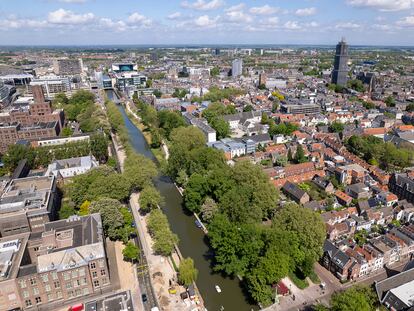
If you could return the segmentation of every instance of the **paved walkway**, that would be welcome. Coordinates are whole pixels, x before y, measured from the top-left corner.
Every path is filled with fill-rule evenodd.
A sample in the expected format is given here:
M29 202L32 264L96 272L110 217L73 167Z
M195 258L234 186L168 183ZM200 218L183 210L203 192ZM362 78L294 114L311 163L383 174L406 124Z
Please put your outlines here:
M130 203L135 218L137 222L137 227L139 235L145 239L142 239L142 246L148 262L149 271L152 278L152 283L162 310L169 311L186 311L192 310L197 306L193 305L186 305L181 299L179 295L180 293L185 291L185 289L177 284L177 276L172 263L169 258L154 254L152 247L153 241L148 232L146 221L147 216L143 216L139 214L139 205L138 200L140 195L135 193L131 195ZM176 294L171 294L167 291L170 287L170 280L173 287L177 290ZM180 263L176 262L177 266Z

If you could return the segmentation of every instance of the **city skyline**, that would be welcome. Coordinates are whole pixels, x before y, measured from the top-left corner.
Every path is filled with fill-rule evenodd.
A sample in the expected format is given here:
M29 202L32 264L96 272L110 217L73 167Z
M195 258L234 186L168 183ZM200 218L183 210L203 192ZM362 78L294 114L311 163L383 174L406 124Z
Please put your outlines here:
M412 46L414 41L414 6L412 0L338 0L334 3L324 0L295 0L287 2L271 0L265 1L207 0L169 1L157 1L156 4L139 1L127 0L115 3L108 0L23 0L18 3L10 1L0 3L0 26L3 30L0 34L1 45L78 45L145 44L149 45L176 44L303 44L316 45L321 44L334 45L340 37L345 36L351 45L389 45Z

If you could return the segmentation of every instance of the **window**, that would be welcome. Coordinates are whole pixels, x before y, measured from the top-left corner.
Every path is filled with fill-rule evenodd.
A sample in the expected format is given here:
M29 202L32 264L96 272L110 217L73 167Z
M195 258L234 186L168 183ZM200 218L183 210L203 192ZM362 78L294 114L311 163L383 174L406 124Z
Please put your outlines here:
M75 270L73 270L72 273L72 278L76 278L78 276L78 272Z
M78 296L81 296L82 294L82 293L81 289L76 289L75 293L77 297Z
M32 249L36 252L39 251L39 247L35 247Z
M57 299L63 298L62 297L62 292L61 291L57 291L56 294Z
M41 277L44 283L48 282L48 275L47 274L43 274Z
M37 287L33 287L33 295L38 295L39 293L39 289Z
M92 272L92 277L95 278L97 277L97 272L95 271Z
M88 279L84 278L82 279L81 280L81 285L86 285L87 284L87 280Z
M85 274L85 270L86 269L82 268L80 269L79 270L79 276L84 276Z
M30 295L28 291L23 291L23 296L24 298L28 298Z
M90 266L91 269L95 269L96 267L96 265L93 261L90 265Z
M58 278L57 273L56 272L52 272L51 276L52 274L52 279L55 280L59 279Z
M75 297L74 296L74 295L73 291L69 291L68 293L68 297L71 298Z
M99 260L99 267L103 268L104 266L104 260Z
M88 288L84 288L83 290L83 294L86 295L90 294L89 293L89 289Z
M30 299L29 300L25 300L25 303L26 307L31 307L32 305L32 303Z
M80 286L80 280L78 279L79 280L74 280L73 282L73 286L76 287Z
M99 287L99 280L95 280L93 281L94 287Z
M60 282L58 281L54 281L54 287L56 288L60 288Z
M51 288L49 284L46 284L45 286L45 290L46 292L50 292L51 290Z
M106 277L102 279L102 282L104 285L109 283L108 280L108 278Z
M42 301L41 302L41 297L37 297L35 298L36 304L40 304Z
M70 278L70 273L65 272L63 275L64 275L64 280L69 280Z
M25 289L27 285L26 284L26 280L19 280L20 287L23 289L24 287Z
M105 269L101 269L101 276L105 276L106 274L106 270Z
M52 293L48 293L47 296L48 301L50 301L54 300L53 294Z
M66 289L71 289L72 287L72 283L68 282L67 284L66 282Z

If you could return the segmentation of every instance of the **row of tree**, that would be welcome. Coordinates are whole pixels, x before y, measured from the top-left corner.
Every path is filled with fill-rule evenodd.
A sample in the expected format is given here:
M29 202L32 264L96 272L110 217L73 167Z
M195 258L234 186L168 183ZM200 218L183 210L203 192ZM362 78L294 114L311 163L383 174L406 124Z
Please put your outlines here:
M245 161L239 162L233 167L227 166L223 153L215 149L206 147L204 135L197 128L177 128L171 132L171 147L167 170L170 176L180 185L184 187L184 203L187 209L200 214L208 227L210 244L214 252L214 269L231 276L243 276L248 292L254 300L267 306L272 300L272 285L291 272L299 270L306 276L310 274L314 263L322 255L322 245L326 234L322 219L318 214L293 204L286 206L281 209L278 208L278 193L260 167Z
M99 129L101 129L108 133L109 127L105 114L95 103L95 95L89 91L83 90L77 90L69 99L64 92L56 95L52 103L55 108L60 108L64 109L66 118L71 121L77 121L79 124L79 128L84 132L93 132Z
M412 150L395 146L395 145L389 142L383 142L383 140L374 136L360 136L352 135L346 142L346 146L349 151L361 157L369 163L373 165L377 165L386 170L399 170L412 165L413 158L413 154Z
M101 163L105 163L108 159L108 139L104 133L98 133L91 136L90 141L73 142L55 146L43 146L34 148L30 146L17 144L8 146L9 147L2 159L3 162L7 171L12 172L17 166L20 160L26 159L30 168L48 167L46 166L55 160L92 155Z
M158 173L156 166L151 160L141 155L136 153L130 145L127 132L124 123L122 115L115 105L111 102L107 102L108 114L113 131L119 136L127 153L127 157L124 163L124 171L121 175L117 174L119 184L125 183L129 187L128 198L131 192L140 192L139 202L141 211L145 213L150 213L148 219L148 228L155 241L154 246L155 252L164 256L170 256L176 243L178 243L178 238L170 229L167 218L158 207L164 200L157 189L153 186L153 179ZM145 116L149 126L153 126L156 122L162 123L163 134L168 136L169 128L174 126L175 122L180 122L175 115L162 113L153 118L150 116L151 112L146 116L144 112L141 116ZM143 109L151 109L152 107L142 106ZM117 195L116 190L113 194Z

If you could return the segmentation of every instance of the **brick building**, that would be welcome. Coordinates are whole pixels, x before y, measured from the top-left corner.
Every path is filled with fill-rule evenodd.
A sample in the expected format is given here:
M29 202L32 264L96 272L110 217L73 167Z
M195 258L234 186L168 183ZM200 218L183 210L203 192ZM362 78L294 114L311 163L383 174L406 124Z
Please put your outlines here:
M53 110L50 102L45 100L43 90L41 86L33 86L32 89L34 101L26 106L11 109L0 113L0 152L5 152L8 146L15 143L19 140L27 140L50 137L54 137L58 136L64 122L64 115L62 110Z
M44 224L55 219L57 203L58 200L56 190L56 178L53 176L47 176L41 177L37 176L11 180L4 190L0 198L0 236L4 237L25 232L38 232L44 230Z
M0 266L7 264L9 268L0 280L0 310L7 310L11 308L26 310L35 310L39 307L50 310L57 308L57 306L85 296L101 292L110 288L109 268L107 263L100 214L94 214L82 217L75 216L68 219L47 223L44 227L44 231L31 234L22 234L0 239Z

